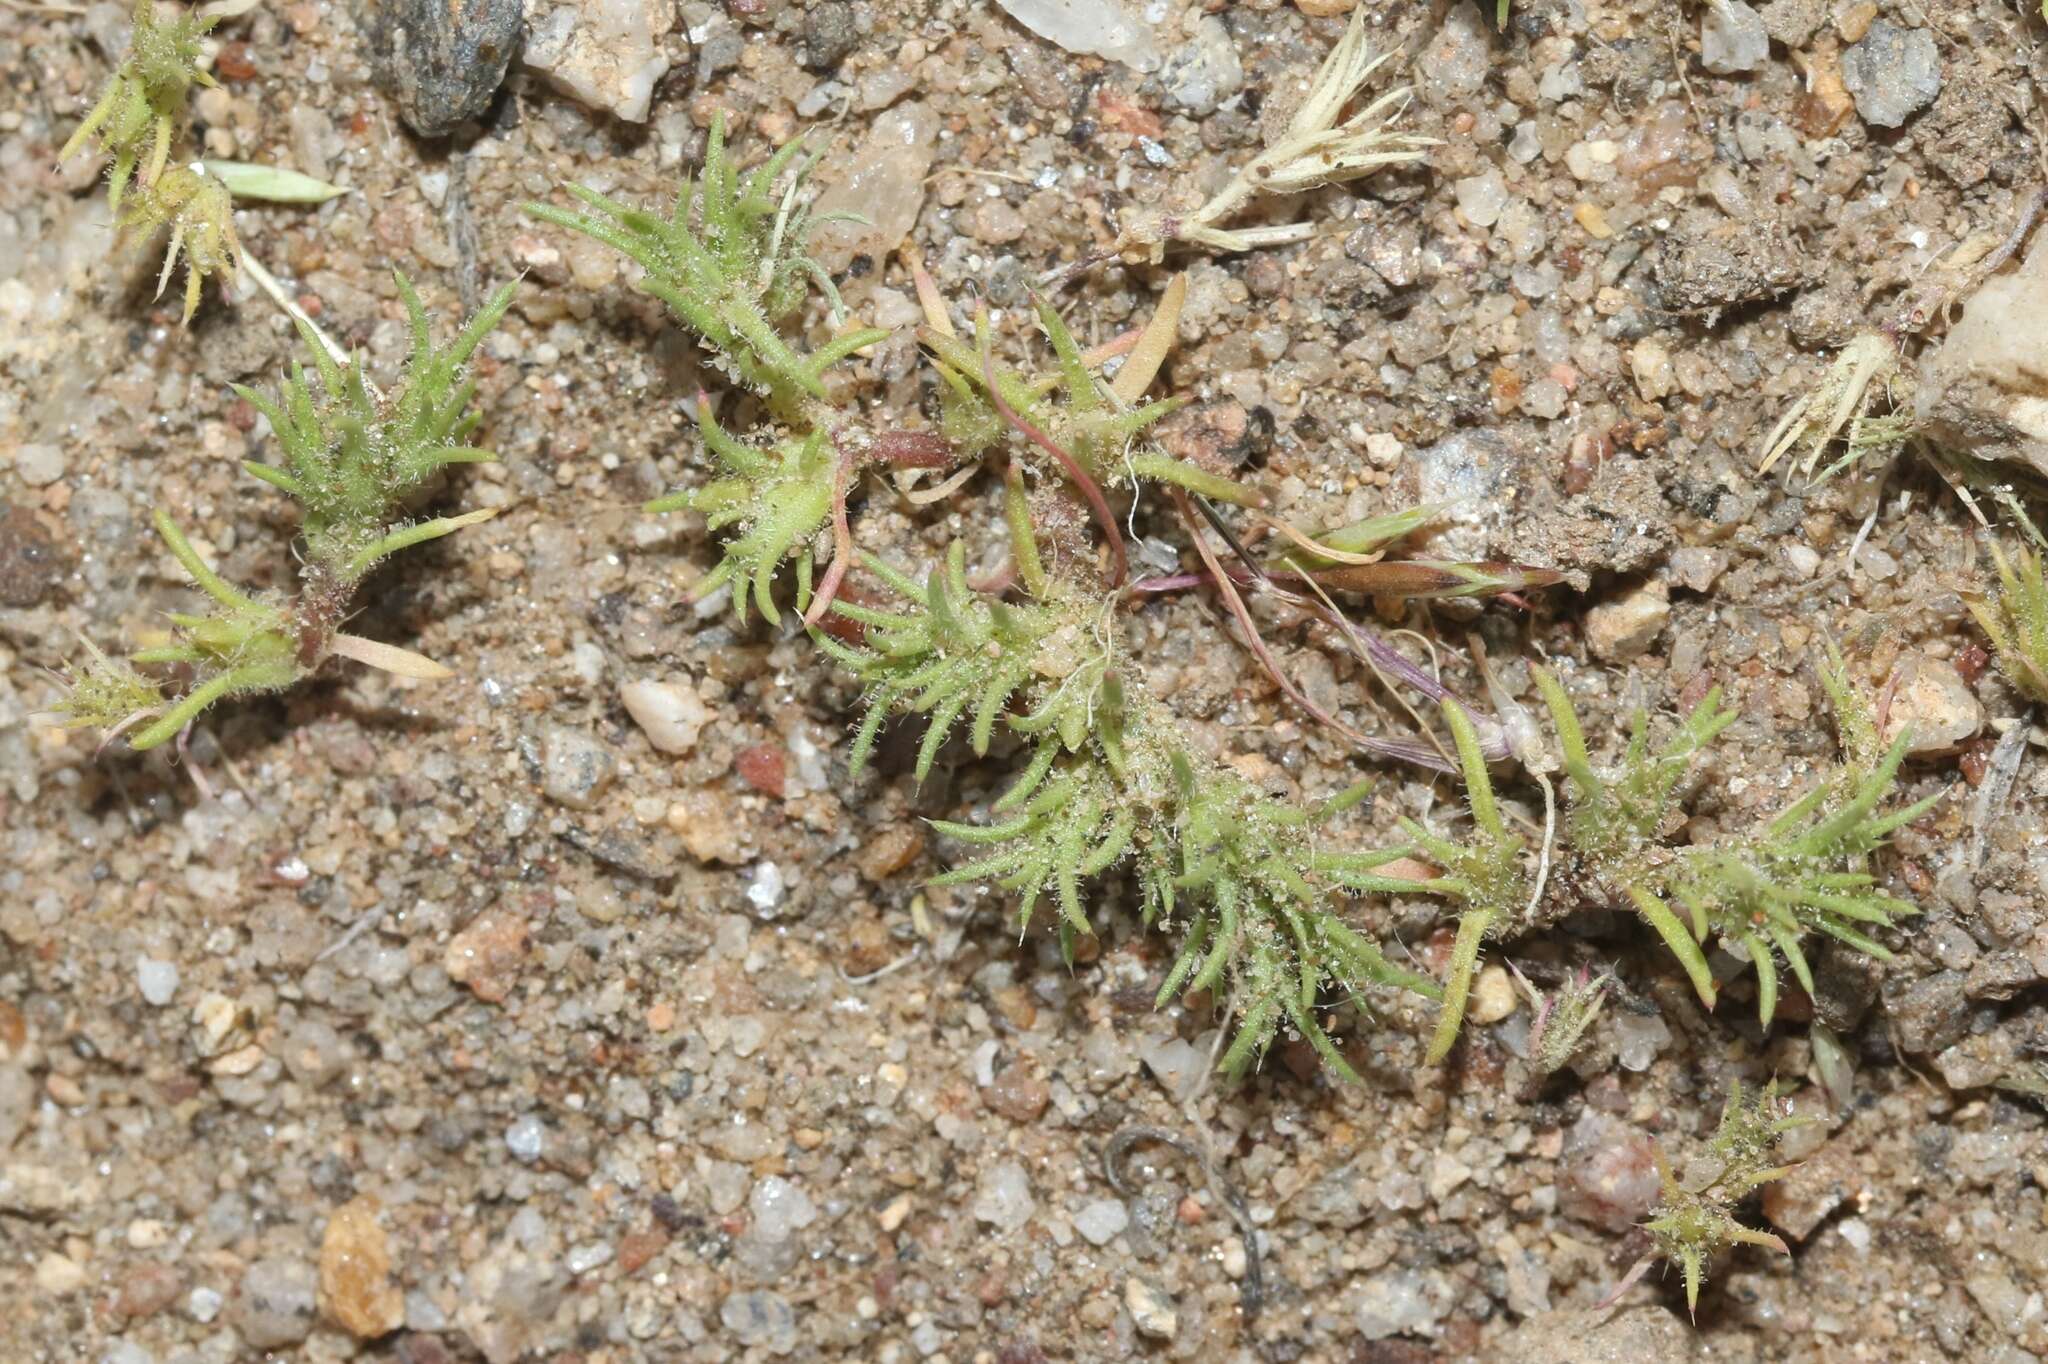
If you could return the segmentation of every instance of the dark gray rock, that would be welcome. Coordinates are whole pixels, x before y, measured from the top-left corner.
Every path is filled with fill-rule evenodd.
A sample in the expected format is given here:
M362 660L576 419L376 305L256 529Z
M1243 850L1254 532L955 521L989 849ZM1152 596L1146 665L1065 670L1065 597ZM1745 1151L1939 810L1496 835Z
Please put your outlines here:
M2000 949L1987 954L1978 960L1967 973L1964 994L1970 999L2009 1000L2015 993L2040 979L2040 973L2026 952L2016 949Z
M1777 297L1817 282L1821 272L1783 225L1772 220L1730 221L1717 214L1700 213L1683 218L1653 249L1650 264L1656 287L1655 304L1672 313L1717 315L1722 310Z
M826 72L836 69L856 47L859 38L853 6L845 0L826 0L806 13L803 30L804 67L815 72Z
M421 137L444 137L462 123L480 117L490 105L519 46L524 21L521 0L363 0L359 18L375 82L391 96L404 123Z
M0 606L25 607L36 605L54 592L68 568L68 556L34 512L25 506L10 506L0 510Z
M1960 1040L1966 1030L1968 1014L1965 993L1966 976L1961 971L1941 971L1885 992L1885 1007L1895 1027L1900 1044L1909 1052L1924 1054L1938 1052Z
M1814 971L1815 992L1813 1002L1816 1013L1827 1026L1845 1034L1857 1028L1876 998L1882 971L1881 964L1864 954L1831 941L1823 948Z
M1770 0L1759 12L1769 37L1793 50L1803 49L1826 19L1827 7L1823 0Z

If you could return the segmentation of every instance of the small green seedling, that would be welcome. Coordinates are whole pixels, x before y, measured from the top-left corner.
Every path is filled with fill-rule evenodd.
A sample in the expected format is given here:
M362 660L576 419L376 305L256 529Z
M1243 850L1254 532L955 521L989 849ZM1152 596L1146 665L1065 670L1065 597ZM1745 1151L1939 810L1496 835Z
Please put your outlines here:
M1569 1063L1585 1035L1602 1012L1613 973L1604 971L1596 974L1584 966L1572 973L1551 993L1540 992L1511 960L1508 965L1518 991L1528 1000L1533 1014L1528 1037L1529 1059L1543 1076L1553 1074Z
M347 193L345 189L294 170L264 165L208 158L199 164L206 172L221 182L233 197L276 203L318 205Z
M167 742L223 697L283 690L312 675L330 657L344 657L403 676L432 680L452 675L445 667L410 651L339 631L365 576L391 553L491 518L493 509L414 522L405 518L408 505L430 478L449 465L489 460L490 453L465 444L479 417L468 409L476 387L466 363L509 306L514 287L502 287L448 348L434 346L427 317L409 281L397 278L412 323L413 347L398 395L386 400L369 387L358 359L345 368L333 361L308 326L299 324L321 385L319 398L296 361L277 399L240 387L235 390L269 420L283 456L277 464L249 462L246 470L300 502L304 543L299 591L290 597L247 591L223 580L166 512L154 512L155 529L188 577L213 603L207 614L173 613L174 639L115 662L91 646L58 710L66 727L98 727L141 750ZM177 691L171 695L137 668L168 669Z
M1689 1311L1696 1311L1700 1288L1712 1258L1737 1243L1755 1245L1789 1254L1789 1249L1777 1235L1743 1225L1735 1216L1735 1208L1753 1191L1788 1174L1792 1167L1771 1165L1778 1141L1786 1133L1813 1120L1790 1116L1789 1107L1778 1099L1774 1080L1747 1103L1739 1081L1734 1081L1716 1132L1699 1160L1688 1166L1683 1177L1675 1173L1660 1150L1654 1154L1663 1194L1646 1227L1658 1248L1635 1263L1601 1306L1616 1302L1660 1258L1681 1267Z
M1994 541L1989 546L1998 581L1994 591L1965 600L1972 616L1989 641L2001 672L2016 690L2034 703L2048 702L2048 583L2041 554L2032 546L2021 544L2007 552Z
M891 713L926 721L914 775L928 776L949 736L964 723L971 750L989 752L998 732L1019 738L1030 753L1020 774L988 810L992 822L937 822L937 830L982 852L938 881L989 884L1014 894L1020 932L1049 899L1068 947L1092 926L1087 894L1094 878L1128 866L1140 882L1147 921L1182 928L1181 951L1159 994L1164 1001L1190 990L1227 999L1238 1024L1224 1067L1247 1069L1285 1028L1350 1073L1324 1026L1324 1008L1379 985L1436 994L1429 980L1397 967L1340 911L1335 874L1380 864L1327 852L1316 819L1263 793L1191 744L1168 710L1132 686L1119 660L1127 569L1114 499L1159 487L1252 506L1264 499L1224 475L1170 458L1146 437L1177 402L1144 399L1174 337L1181 286L1174 286L1111 380L1100 373L1110 354L1084 351L1048 303L1035 310L1054 362L1037 374L999 363L986 317L963 339L922 271L914 272L927 323L919 332L940 383L939 429L872 433L828 373L884 333L854 328L811 350L781 332L820 273L804 255L803 167L793 142L749 171L738 170L714 124L699 180L663 219L580 190L589 215L535 205L535 215L604 241L643 264L642 282L738 382L762 397L769 421L751 436L728 431L699 403L699 436L717 475L650 503L651 512L693 508L724 538L723 559L699 591L730 585L740 611L751 604L773 623L778 570L795 561L796 599L817 642L864 683L869 708L853 739L857 772ZM1002 518L1010 533L1010 567L993 589L971 583L963 543L916 575L854 551L847 503L854 473L867 466L942 469L1007 455ZM842 599L835 589L857 561L900 601ZM1092 515L1108 556L1076 551L1078 528ZM813 546L831 526L831 568L813 584ZM1048 537L1038 508L1053 508L1063 530Z
M921 265L911 270L927 325L917 331L939 382L937 430L871 432L836 369L884 334L855 327L810 348L788 333L822 273L805 254L804 163L794 141L743 173L714 122L700 177L662 218L579 189L589 214L532 205L533 214L611 245L644 267L641 282L760 405L754 433L726 430L699 401L699 437L714 475L649 504L651 512L696 509L723 539L723 558L699 590L731 586L736 608L778 622L777 577L794 560L796 602L814 641L860 680L868 704L850 755L857 776L892 713L925 723L913 776L924 781L961 725L976 756L1009 734L1025 753L1017 778L975 818L933 825L979 855L936 878L938 885L988 885L1014 895L1020 933L1048 901L1065 945L1092 930L1091 884L1121 870L1137 882L1146 922L1179 932L1179 948L1158 996L1223 999L1236 1020L1223 1068L1244 1071L1284 1032L1304 1040L1342 1076L1353 1072L1326 1029L1327 1008L1382 986L1442 1000L1428 1060L1441 1061L1457 1038L1482 944L1541 928L1590 903L1631 908L1665 941L1709 1006L1717 994L1704 949L1717 938L1751 954L1765 1020L1776 1011L1776 952L1810 990L1802 938L1817 931L1883 957L1872 932L1912 909L1878 891L1867 860L1888 833L1928 808L1878 813L1904 750L1864 744L1868 705L1832 680L1850 763L1760 832L1702 847L1674 847L1679 784L1702 749L1735 718L1712 694L1655 748L1642 716L1615 771L1597 770L1562 686L1539 670L1569 788L1560 846L1532 842L1497 799L1488 765L1510 752L1498 724L1482 721L1396 651L1365 639L1330 603L1329 591L1398 596L1496 594L1540 585L1556 575L1512 565L1380 561L1429 508L1313 537L1262 514L1263 495L1218 471L1169 458L1149 437L1175 402L1145 398L1174 338L1184 285L1174 284L1112 379L1101 373L1113 350L1084 351L1049 303L1034 310L1054 363L1036 374L1000 362L986 313L962 337ZM1152 592L1213 585L1280 688L1326 725L1341 726L1281 673L1243 596L1270 592L1336 623L1368 661L1442 701L1472 826L1464 839L1408 822L1404 847L1352 853L1330 846L1323 820L1362 796L1363 785L1315 810L1277 800L1204 751L1122 657L1123 614ZM1000 457L1010 564L975 583L963 541L919 572L856 553L849 504L856 474L872 465L966 471ZM1386 99L1339 126L1335 119L1373 66L1355 19L1283 144L1254 162L1248 185L1281 191L1345 178L1418 153L1385 140ZM1443 985L1396 966L1344 909L1341 893L1441 896L1458 906L1458 932ZM1131 583L1121 527L1130 501L1157 492L1173 503L1207 572ZM1569 988L1544 1016L1545 1057L1561 1065L1598 1012L1602 981ZM1211 505L1233 502L1291 543L1276 562L1253 557ZM1220 235L1199 227L1170 237L1231 250L1297 238L1295 228ZM1378 739L1378 751L1430 765L1442 760L1413 742ZM895 598L838 591L858 563ZM1394 876L1390 864L1420 857L1442 869L1419 883ZM1206 539L1195 507L1238 558L1226 568ZM832 559L820 576L814 558L829 526Z

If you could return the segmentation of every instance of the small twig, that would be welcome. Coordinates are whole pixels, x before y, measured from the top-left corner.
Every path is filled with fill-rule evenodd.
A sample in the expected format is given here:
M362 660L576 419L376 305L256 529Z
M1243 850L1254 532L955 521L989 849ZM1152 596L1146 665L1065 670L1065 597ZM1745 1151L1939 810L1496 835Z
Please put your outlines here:
M201 765L191 755L189 745L192 724L188 722L178 732L175 743L175 753L199 793L202 802L212 802L215 798L215 793Z
M1993 819L2005 802L2015 782L2024 754L2030 718L2023 715L2001 736L1986 767L1984 777L1971 806L1970 819L1971 831L1965 866L1973 873L1982 866L1987 850L1989 829Z
M1366 737L1353 729L1310 698L1285 674L1260 633L1235 585L1202 534L1187 494L1179 488L1169 487L1168 492L1187 527L1192 541L1246 639L1247 646L1283 692L1308 714L1354 743L1366 744Z
M338 345L288 293L277 279L245 247L239 254L239 262L263 291L289 316L304 327L337 365L347 368L354 364L354 356ZM366 389L379 404L384 403L384 395L365 374L362 381Z
M1195 1138L1193 1142L1165 1128L1139 1124L1129 1125L1115 1133L1104 1147L1104 1174L1112 1189L1126 1199L1136 1191L1124 1178L1123 1160L1132 1146L1144 1141L1159 1141L1182 1154L1199 1166L1212 1195L1226 1208L1236 1226L1246 1254L1246 1272L1240 1288L1240 1303L1246 1328L1257 1318L1264 1301L1263 1266L1258 1233L1242 1193L1223 1176L1209 1127L1197 1108L1216 1071L1216 1064L1228 1032L1218 1028L1203 1069L1180 1102L1182 1114Z
M373 926L383 919L387 911L381 903L362 913L335 941L318 953L311 964L317 964L332 957L360 938Z
M1257 1318L1264 1301L1263 1267L1258 1232L1240 1192L1224 1178L1211 1152L1167 1128L1134 1123L1117 1131L1105 1145L1103 1153L1104 1175L1113 1190L1122 1198L1134 1198L1138 1189L1126 1179L1125 1161L1132 1146L1153 1141L1172 1148L1198 1167L1211 1191L1232 1218L1246 1251L1245 1273L1239 1289L1241 1310L1247 1327ZM1206 1141L1206 1132L1198 1122L1196 1128Z
M1554 790L1546 774L1531 769L1531 773L1539 784L1544 796L1544 831L1537 876L1525 909L1525 921L1534 922L1537 909L1542 902L1551 868L1555 831L1556 812Z
M909 952L889 963L871 972L860 975L849 975L842 964L836 968L842 982L848 985L865 985L889 976L909 965L922 955L923 943L912 945Z

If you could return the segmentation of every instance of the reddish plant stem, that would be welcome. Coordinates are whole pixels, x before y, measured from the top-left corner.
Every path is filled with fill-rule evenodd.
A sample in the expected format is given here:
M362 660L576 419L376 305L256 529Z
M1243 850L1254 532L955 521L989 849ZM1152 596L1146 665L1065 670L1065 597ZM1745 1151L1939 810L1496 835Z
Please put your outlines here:
M855 448L843 442L835 430L831 437L840 457L834 471L832 505L833 557L802 620L807 627L817 626L838 595L851 564L853 550L847 502L853 477L861 460ZM888 431L875 438L867 455L871 460L907 468L945 468L955 456L950 442L935 431Z
M1254 655L1285 694L1311 716L1353 742L1365 746L1371 745L1369 740L1313 701L1286 676L1258 630L1235 584L1210 547L1186 493L1178 487L1167 487L1168 492L1212 580L1216 584Z
M832 498L833 558L815 592L810 607L803 616L803 624L814 628L827 612L850 568L853 550L847 506L850 483L858 461L857 453L853 448L841 442L836 432L831 437L841 457L835 466Z
M1120 590L1128 575L1128 558L1124 541L1113 514L1100 488L1070 453L1011 407L1000 393L994 373L992 351L984 350L982 358L984 383L993 405L1006 422L1059 462L1067 476L1082 491L1111 550L1113 563L1110 586Z

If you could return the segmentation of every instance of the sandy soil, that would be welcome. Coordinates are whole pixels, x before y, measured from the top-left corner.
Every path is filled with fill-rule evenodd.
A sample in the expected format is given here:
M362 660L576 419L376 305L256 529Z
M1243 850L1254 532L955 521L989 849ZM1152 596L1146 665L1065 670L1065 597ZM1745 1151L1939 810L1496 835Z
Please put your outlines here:
M1406 125L1442 140L1423 164L1287 206L1326 227L1285 250L1098 270L1061 297L1077 333L1104 339L1145 317L1173 268L1191 281L1170 387L1198 400L1169 439L1226 453L1303 525L1458 497L1433 548L1555 566L1570 577L1528 609L1409 611L1455 688L1478 697L1469 632L1525 698L1530 660L1553 659L1601 744L1637 705L1667 717L1715 681L1742 715L1696 780L1699 830L1775 809L1834 751L1813 662L1833 637L1862 681L1935 675L1895 694L1961 736L1912 762L1900 794L1951 793L1883 859L1886 885L1922 906L1883 967L1837 953L1765 1034L1740 988L1711 1016L1634 921L1589 909L1515 959L1614 962L1623 986L1574 1070L1544 1086L1523 1061L1527 1008L1473 1029L1447 1069L1421 1069L1429 1010L1393 999L1340 1037L1367 1083L1341 1084L1296 1042L1238 1088L1202 1082L1217 1016L1149 1002L1172 957L1111 882L1073 968L1048 936L1011 937L999 898L923 886L954 854L922 824L981 800L1007 769L955 747L920 791L909 781L916 726L892 726L875 773L846 775L855 688L803 640L693 604L689 585L716 561L700 522L637 509L705 468L688 405L712 374L610 255L520 215L568 181L651 202L670 194L722 108L746 157L815 125L826 188L857 178L879 120L929 136L886 200L950 297L997 307L1011 354L1034 344L1019 305L1044 269L1107 242L1130 209L1212 189L1280 125L1340 28L1339 3L1134 4L1168 62L1158 73L1062 51L988 5L957 0L591 4L640 25L648 120L624 123L516 63L482 119L438 142L405 131L347 5L299 0L225 22L191 135L211 155L304 168L352 191L319 208L246 207L243 244L384 375L406 343L391 267L408 272L444 321L523 271L519 302L480 360L482 435L501 461L451 478L434 505L504 508L496 521L406 554L378 579L352 629L447 660L459 679L420 685L343 667L279 699L218 707L194 733L187 768L36 725L78 634L132 648L192 596L148 528L151 507L172 512L237 581L288 586L292 525L285 501L240 470L264 445L232 382L272 385L295 340L278 309L246 284L181 330L146 256L114 253L93 167L53 160L102 82L123 12L9 3L0 18L0 656L0 1356L17 1361L866 1359L871 1360L2026 1360L2048 1355L2042 1113L2000 1084L2032 1074L2048 955L2041 760L1978 825L1970 803L2000 721L2026 719L1963 612L1982 554L1969 512L1917 461L1880 462L1821 487L1753 472L1764 434L1839 348L1958 240L2007 227L2044 176L2042 17L2000 0L1772 1L1768 52L1740 74L1705 69L1699 6L1658 0L1519 0L1505 34L1473 3L1365 1L1419 94ZM1371 766L1286 704L1198 596L1151 605L1131 626L1147 683L1205 744L1277 789L1316 796L1382 774L1346 833L1366 845L1457 793L1410 770ZM1591 1310L1642 1249L1653 1143L1678 1154L1710 1129L1730 1080L1775 1077L1817 1121L1787 1143L1799 1169L1756 1209L1793 1247L1717 1264L1692 1326L1674 1276ZM1838 82L1874 22L1931 35L1939 89L1892 129L1867 123ZM860 504L863 539L913 563L963 532L995 544L988 480L922 510L877 479ZM1279 619L1272 635L1314 696L1371 728L1399 722L1333 642ZM855 312L896 327L917 318L901 258L851 239L832 263ZM620 698L643 680L687 688L707 713L687 753L656 751ZM865 363L861 396L879 422L931 400L907 331ZM1427 957L1442 927L1424 906L1361 904L1362 918ZM1835 1110L1814 1081L1812 1018L1845 1040L1853 1097Z

